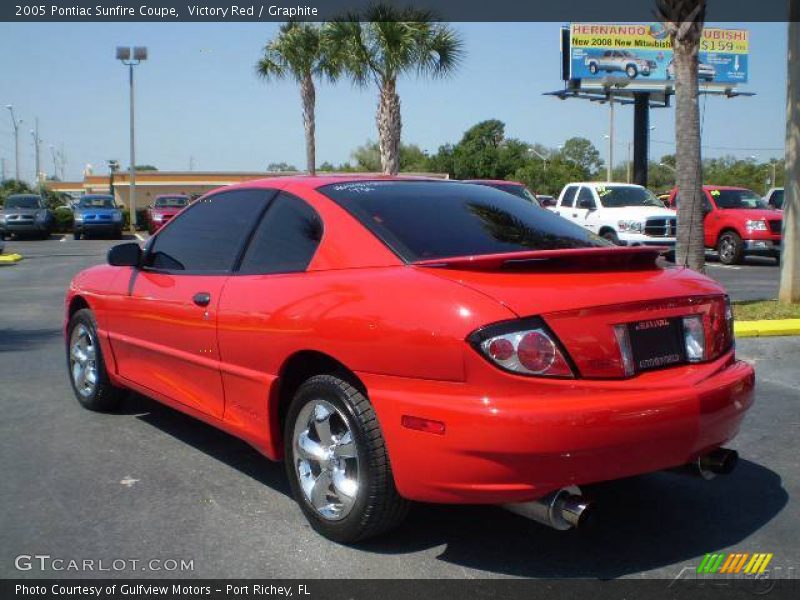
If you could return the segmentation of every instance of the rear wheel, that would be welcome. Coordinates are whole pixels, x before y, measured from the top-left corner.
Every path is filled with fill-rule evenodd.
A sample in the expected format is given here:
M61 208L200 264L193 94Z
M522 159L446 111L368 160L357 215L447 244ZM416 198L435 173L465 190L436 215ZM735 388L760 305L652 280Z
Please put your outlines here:
M744 245L740 236L736 232L728 231L722 234L718 240L717 249L719 256L720 262L726 265L742 264L744 256Z
M407 513L409 503L399 496L395 487L385 443L375 413L367 397L348 382L334 375L318 375L309 379L299 387L289 409L284 429L286 467L294 497L313 528L325 537L340 543L351 543L381 534L399 525Z
M635 79L638 74L638 70L636 66L634 65L628 65L626 68L626 73L630 79Z
M598 72L598 66L596 63L592 63L589 65L589 69L590 73L594 75L595 74Z
M115 410L122 398L125 391L110 384L98 339L96 325L92 311L88 309L83 309L76 312L70 320L68 328L67 347L67 367L74 394L82 406L90 410L105 412Z

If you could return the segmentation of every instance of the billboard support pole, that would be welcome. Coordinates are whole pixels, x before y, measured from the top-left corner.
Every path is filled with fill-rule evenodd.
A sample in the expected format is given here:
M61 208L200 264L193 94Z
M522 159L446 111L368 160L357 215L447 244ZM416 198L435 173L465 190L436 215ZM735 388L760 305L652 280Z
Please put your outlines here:
M634 92L634 122L633 175L633 183L643 186L647 186L648 176L648 156L649 118L650 96L650 92Z
M607 182L612 182L613 174L613 164L614 160L613 158L615 138L614 117L614 97L612 93L609 93L609 141L608 154L607 177Z

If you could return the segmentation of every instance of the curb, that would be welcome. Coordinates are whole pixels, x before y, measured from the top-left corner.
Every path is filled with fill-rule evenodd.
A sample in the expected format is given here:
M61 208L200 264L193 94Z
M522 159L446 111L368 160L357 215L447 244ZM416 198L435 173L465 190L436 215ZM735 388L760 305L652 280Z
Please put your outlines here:
M736 337L750 337L783 336L800 335L800 319L779 319L777 320L743 321L734 323L734 330Z
M19 254L2 254L0 257L0 266L14 264L20 261L23 257Z

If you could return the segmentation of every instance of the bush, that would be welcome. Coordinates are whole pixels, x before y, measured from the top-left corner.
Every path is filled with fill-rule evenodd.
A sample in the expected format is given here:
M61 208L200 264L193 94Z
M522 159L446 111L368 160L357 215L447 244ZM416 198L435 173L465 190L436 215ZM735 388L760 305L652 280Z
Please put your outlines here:
M54 224L54 232L59 233L64 233L71 232L73 227L73 214L71 210L63 208L54 210L55 217Z
M137 209L136 212L137 230L142 231L148 229L148 224L147 209ZM130 229L130 211L126 209L123 209L124 225L126 229Z

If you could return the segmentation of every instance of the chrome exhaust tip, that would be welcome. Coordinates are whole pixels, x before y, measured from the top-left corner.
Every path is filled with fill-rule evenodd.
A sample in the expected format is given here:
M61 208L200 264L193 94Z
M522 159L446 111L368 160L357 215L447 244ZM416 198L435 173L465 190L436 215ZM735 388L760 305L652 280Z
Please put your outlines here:
M703 478L709 480L718 475L726 475L731 473L735 468L738 463L738 452L734 450L723 448L719 448L701 456L692 464L694 472Z
M519 503L514 503L502 505L506 510L548 526L557 530L566 530L583 525L591 511L591 503L583 497L576 486L559 490L534 501Z

